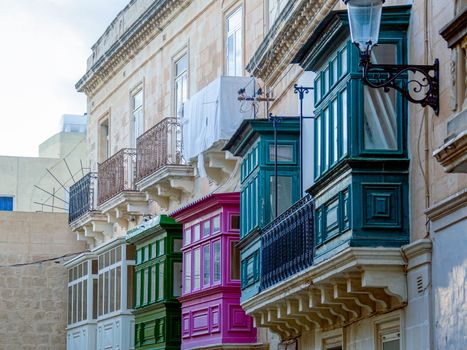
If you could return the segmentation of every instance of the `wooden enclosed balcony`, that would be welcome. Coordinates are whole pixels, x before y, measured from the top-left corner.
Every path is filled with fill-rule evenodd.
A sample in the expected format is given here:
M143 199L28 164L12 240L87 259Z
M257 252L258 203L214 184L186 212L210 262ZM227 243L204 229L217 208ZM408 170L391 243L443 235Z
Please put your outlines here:
M182 194L191 194L193 187L194 170L191 166L187 165L182 155L182 136L180 123L177 118L168 118L164 119L146 132L137 139L136 160L136 188L141 191L145 191L150 198L154 200L163 208L169 209L170 201L180 202Z
M122 149L102 163L98 164L98 203L100 211L107 215L109 224L118 222L124 229L128 225L128 221L136 222L135 216L142 215L147 212L147 203L146 196L137 190L135 182L136 170L136 149L130 148Z

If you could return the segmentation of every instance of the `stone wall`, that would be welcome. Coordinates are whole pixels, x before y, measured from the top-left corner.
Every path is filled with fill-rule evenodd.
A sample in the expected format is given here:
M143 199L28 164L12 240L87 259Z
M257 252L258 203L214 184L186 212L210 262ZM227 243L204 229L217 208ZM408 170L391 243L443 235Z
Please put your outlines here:
M4 267L12 264L25 263L60 256L69 253L79 252L86 249L83 242L78 242L75 235L68 229L67 214L46 213L0 212L0 349L45 350L65 349L66 339L66 307L67 303L66 288L67 281L66 270L62 263L48 262L20 267Z

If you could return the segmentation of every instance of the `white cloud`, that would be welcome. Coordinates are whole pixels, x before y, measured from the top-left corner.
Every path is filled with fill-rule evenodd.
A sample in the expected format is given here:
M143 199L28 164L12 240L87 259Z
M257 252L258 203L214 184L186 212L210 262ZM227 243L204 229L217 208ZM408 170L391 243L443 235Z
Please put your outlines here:
M82 113L86 111L85 96L76 92L73 86L85 72L87 58L90 54L90 47L96 41L119 11L127 4L128 0L0 0L0 41L2 45L0 56L0 155L36 156L38 147L40 143L57 132L59 120L62 114L71 113Z

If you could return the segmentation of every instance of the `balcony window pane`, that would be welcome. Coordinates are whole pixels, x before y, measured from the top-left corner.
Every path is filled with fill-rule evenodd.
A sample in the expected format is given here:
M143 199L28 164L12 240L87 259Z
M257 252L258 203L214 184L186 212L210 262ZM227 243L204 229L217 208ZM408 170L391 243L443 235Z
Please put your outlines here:
M221 250L220 241L217 241L213 243L213 280L214 283L219 282L220 282L221 276Z
M221 228L220 227L220 215L219 215L213 218L213 233L220 232Z
M158 244L158 256L164 255L165 251L164 240L162 239L157 242Z
M67 313L68 324L70 324L72 323L72 319L73 301L73 295L72 286L69 286L68 289L68 315Z
M348 124L347 117L348 119L347 112L347 90L343 90L341 94L341 103L342 113L341 111L342 119L341 137L342 147L342 154L346 156L348 149L348 130L347 126Z
M142 299L143 304L147 304L149 300L148 301L149 295L149 268L145 268L147 269L144 269L143 280L143 301Z
M115 263L115 249L112 249L110 252L110 265L116 264Z
M240 216L238 215L231 215L230 220L230 229L233 230L239 230L240 226ZM256 223L255 216L255 211L253 211L253 222ZM257 190L255 189L257 188L253 187L254 190Z
M104 314L107 314L109 311L109 271L105 272L104 273Z
M87 276L88 274L88 261L87 261L83 263L83 276Z
M164 264L163 262L159 264L158 269L158 300L162 300L164 297Z
M339 148L338 137L338 103L337 99L336 99L332 101L332 105L333 131L332 133L333 137L333 146L332 144L333 149L332 158L332 162L330 163L334 164L338 159L338 152Z
M332 83L333 84L335 84L337 82L338 78L338 62L337 57L332 61L331 65Z
M317 176L321 174L322 170L321 166L322 166L321 141L321 119L322 119L320 115L318 115L315 120L316 124L315 126L316 142L315 146L316 158L316 170Z
M141 249L137 250L136 264L140 264L142 261L142 249Z
M151 280L150 301L151 303L156 301L157 282L157 274L156 267L154 264L151 268Z
M117 266L116 271L116 303L115 310L120 310L121 308L121 287L122 289L121 282L121 266ZM130 285L131 286L129 291L127 292L133 294L133 280L131 280ZM130 308L134 307L132 306L134 305L129 305Z
M114 269L113 268L110 272L111 279L110 280L110 312L116 311L115 310L115 276L116 270Z
M293 145L277 145L277 161L280 162L293 162L293 149L294 149ZM274 144L270 144L269 147L269 161L271 162L275 162L275 148L276 148Z
M191 267L191 253L189 252L185 254L184 259L185 266L184 271L185 279L185 283L184 287L185 293L187 293L191 291L191 272L192 274Z
M292 185L293 181L291 176L277 176L277 187L278 195L277 199L278 207L277 215L279 215L287 209L292 205ZM275 176L270 176L270 199L271 217L274 217L275 213Z
M126 260L134 260L135 258L135 251L136 249L134 245L126 245ZM120 247L117 247L117 257L119 256L118 251L121 249L123 249L121 245ZM116 260L119 261L121 260Z
M187 245L191 243L191 228L187 229L186 228L184 237L185 239L185 245Z
M210 232L210 221L208 220L203 223L203 237L205 237L209 236Z
M198 224L194 226L194 236L193 241L198 241L200 238L200 225Z
M179 262L174 262L173 265L173 272L174 276L173 281L173 296L176 297L181 296L182 282L181 278L182 274L182 264Z
M92 295L92 319L97 319L98 313L98 306L99 302L98 297L98 280L93 278L92 283L93 292Z
M175 62L175 70L176 74L175 83L175 110L177 117L181 117L183 110L183 105L186 101L188 97L187 93L188 91L188 58L186 54Z
M326 69L323 73L323 94L326 95L329 90L329 69Z
M341 52L341 74L342 76L346 74L347 74L348 70L348 61L347 48L344 48Z
M194 283L193 288L195 289L199 289L200 287L200 267L201 263L200 259L201 259L200 253L200 249L196 249L195 251L194 249Z
M127 269L127 279L126 283L127 295L126 305L123 305L123 308L132 308L134 304L134 289L133 285L134 275L134 267L132 266L128 266Z
M182 240L180 239L174 239L173 244L173 251L176 252L180 252L180 251L182 247Z
M330 131L329 108L326 108L324 111L323 121L324 125L324 133L323 135L324 141L323 156L324 170L327 170L329 166L329 161L330 147L329 143Z
M98 286L99 290L98 303L99 311L99 315L100 317L103 313L103 278L103 274L100 274L99 277L99 281Z
M365 86L364 91L364 141L365 149L370 150L397 150L398 146L397 139L396 91L393 89L385 93L383 89L376 89ZM396 45L392 44L384 44L376 46L372 52L372 62L376 64L392 64L396 62Z
M77 285L76 283L73 287L73 321L71 322L75 323L78 321L77 317L78 309L77 311L78 301L78 296Z
M88 301L87 294L87 280L84 280L83 283L83 292L82 296L83 308L83 315L82 319L85 320L87 320L87 299Z
M207 245L203 247L203 285L205 286L210 284L210 247L211 246Z
M321 77L319 73L318 76L316 80L315 81L315 86L316 102L320 101L321 99Z
M230 258L231 258L230 262L231 270L231 280L239 280L240 278L240 252L236 245L237 245L238 241L233 241L231 242L230 243Z
M141 277L142 271L138 271L137 273L136 271L136 305L137 307L141 305Z

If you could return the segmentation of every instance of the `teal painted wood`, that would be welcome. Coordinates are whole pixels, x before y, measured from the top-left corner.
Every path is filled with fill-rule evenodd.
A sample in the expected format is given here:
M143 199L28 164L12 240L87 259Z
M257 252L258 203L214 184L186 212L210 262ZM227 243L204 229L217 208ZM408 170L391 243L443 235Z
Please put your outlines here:
M272 122L265 119L244 120L232 137L225 148L236 156L242 157L241 172L241 185L240 204L241 216L240 235L242 294L241 298L242 302L259 293L260 283L261 242L260 238L261 228L268 224L274 217L271 200L274 188L274 159L269 156L274 147L274 131ZM283 147L283 151L290 151L290 157L278 161L278 177L283 184L290 183L289 204L286 196L281 198L280 204L285 210L300 198L299 187L299 119L295 117L283 118L277 128L278 147Z
M399 93L394 96L394 105L389 95L382 95L382 99L389 100L387 109L394 106L394 114L387 113L385 117L394 123L388 137L379 119L381 114L367 108L384 108L370 99L371 94L379 93L364 87L361 81L361 69L359 65L359 52L350 41L347 15L344 10L333 13L324 20L313 37L307 43L295 59L304 69L316 71L315 88L315 101L314 168L315 183L308 191L316 198L323 198L315 208L315 263L348 246L399 246L409 242L408 181L409 163L407 145L407 103ZM410 6L386 7L383 12L380 36L380 48L394 54L392 62L378 62L403 64L407 62L407 30L410 17ZM380 143L374 125L380 129L386 139ZM337 192L331 189L344 181L349 184ZM333 195L325 194L332 190Z
M182 257L180 249L182 245L182 225L171 218L163 215L151 220L128 232L127 242L135 245L137 253L135 271L134 292L136 296L134 312L135 316L135 349L166 349L171 350L180 349L181 339L180 325L181 321L181 311L180 304L177 299L181 292L181 271Z

